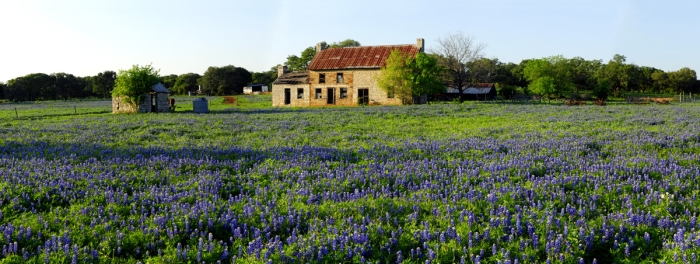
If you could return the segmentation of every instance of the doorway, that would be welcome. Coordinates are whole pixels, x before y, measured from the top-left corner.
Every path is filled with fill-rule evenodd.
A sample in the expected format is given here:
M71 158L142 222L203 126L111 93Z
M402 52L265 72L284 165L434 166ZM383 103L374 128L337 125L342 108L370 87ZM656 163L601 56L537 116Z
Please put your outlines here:
M358 89L358 103L362 105L366 105L369 104L369 93L367 88L363 89Z
M291 102L291 89L287 88L286 88L284 92L284 103L285 105L289 105Z
M152 93L151 95L150 93L151 101L151 112L157 113L158 112L157 105L157 93Z
M335 89L333 88L328 88L327 91L327 104L335 104Z

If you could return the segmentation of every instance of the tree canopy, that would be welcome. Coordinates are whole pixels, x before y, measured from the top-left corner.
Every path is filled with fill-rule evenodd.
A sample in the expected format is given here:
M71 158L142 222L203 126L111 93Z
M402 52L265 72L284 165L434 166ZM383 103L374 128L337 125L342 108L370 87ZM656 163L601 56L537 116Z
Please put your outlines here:
M201 77L201 75L194 73L185 73L187 74L182 74L178 76L173 87L170 91L176 94L186 94L190 91L196 91L198 88L198 81Z
M143 99L144 94L151 92L151 87L160 81L159 70L155 70L150 64L145 66L133 65L131 69L125 70L119 70L112 94L115 97L123 96L126 102L130 104L135 105Z
M243 87L249 83L252 78L252 74L244 68L236 67L232 65L220 67L209 67L202 77L197 82L202 85L202 89L205 93L219 95L224 95L243 92Z
M558 56L553 56L540 59L534 59L529 61L523 71L524 76L530 83L528 87L529 90L536 94L548 96L565 92L570 90L574 85L570 77L571 72L570 65L566 59L560 55Z
M424 94L432 94L444 92L444 86L442 82L442 69L435 56L430 55L420 52L414 57L397 49L392 51L386 62L386 66L381 69L377 80L378 86L384 90L390 97L395 96L401 99L405 103L410 103L414 97Z

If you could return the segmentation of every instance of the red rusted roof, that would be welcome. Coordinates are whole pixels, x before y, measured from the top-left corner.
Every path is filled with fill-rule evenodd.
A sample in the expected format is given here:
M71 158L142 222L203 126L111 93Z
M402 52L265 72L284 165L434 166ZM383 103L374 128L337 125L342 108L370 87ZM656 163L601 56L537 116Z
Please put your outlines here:
M414 56L420 51L416 45L408 44L406 45L369 46L337 48L330 48L317 53L311 61L308 67L309 70L329 70L342 69L365 68L379 68L385 66L387 60L392 50L396 49Z

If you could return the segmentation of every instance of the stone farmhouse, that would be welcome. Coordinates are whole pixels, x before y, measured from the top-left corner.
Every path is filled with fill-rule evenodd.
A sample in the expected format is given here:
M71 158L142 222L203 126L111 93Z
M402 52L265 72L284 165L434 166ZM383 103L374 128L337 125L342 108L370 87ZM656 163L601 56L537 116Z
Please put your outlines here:
M169 91L160 83L151 86L151 92L144 94L143 98L137 106L133 106L125 101L123 96L119 97L113 97L112 100L113 113L129 113L170 112L171 110L168 98Z
M377 77L380 72L380 68L384 67L391 51L397 49L415 56L419 52L424 52L424 39L418 38L416 44L398 45L366 46L338 48L327 48L318 43L316 47L316 54L309 64L307 71L288 72L286 66L278 66L278 77L273 84L272 95L272 106L287 106L298 107L339 105L350 106L362 104L371 105L397 105L402 103L400 99L382 90L377 84Z

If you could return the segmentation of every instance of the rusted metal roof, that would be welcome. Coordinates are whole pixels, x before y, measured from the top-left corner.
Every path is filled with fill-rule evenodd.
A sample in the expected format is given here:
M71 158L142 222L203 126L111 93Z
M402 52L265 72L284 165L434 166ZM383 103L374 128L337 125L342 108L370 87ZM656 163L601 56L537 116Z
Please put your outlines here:
M309 82L309 72L307 71L295 71L297 72L292 72L286 73L280 76L275 80L273 84L308 84Z
M370 68L380 68L386 65L386 61L392 51L396 49L414 56L421 50L416 45L410 44L406 45L367 46L336 48L331 48L323 50L315 55L308 67L309 70L324 70L347 69Z

